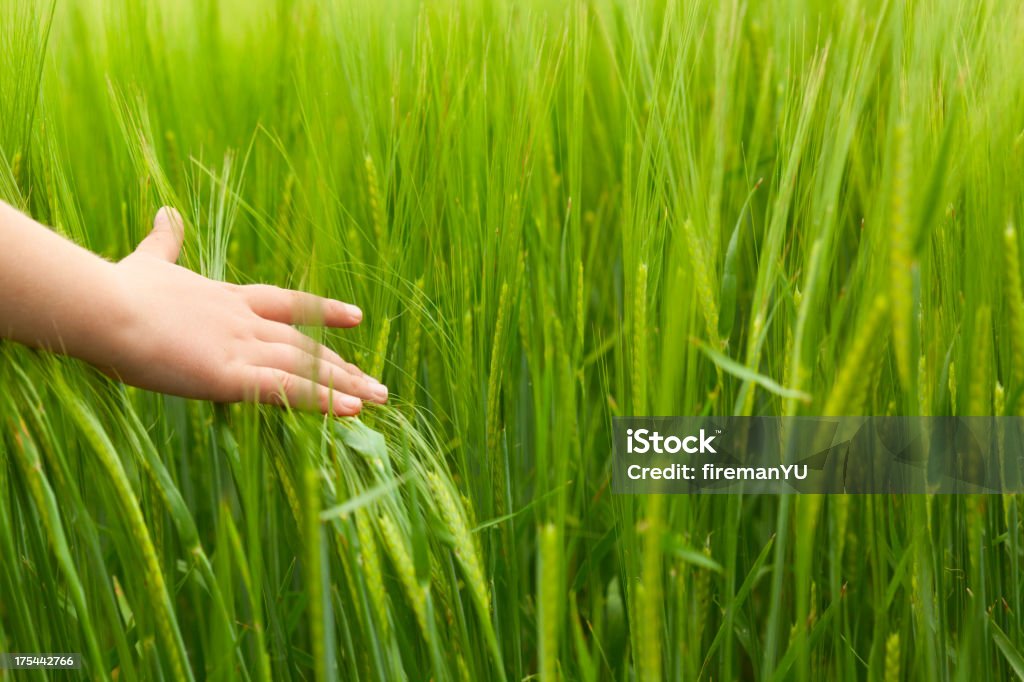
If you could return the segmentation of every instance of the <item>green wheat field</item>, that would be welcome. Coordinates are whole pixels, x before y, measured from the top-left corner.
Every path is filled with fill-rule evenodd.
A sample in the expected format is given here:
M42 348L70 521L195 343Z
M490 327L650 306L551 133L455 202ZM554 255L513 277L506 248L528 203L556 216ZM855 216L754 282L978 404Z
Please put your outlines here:
M0 342L0 652L81 652L82 670L0 672L6 679L458 681L1003 680L1024 676L1024 512L1020 496L621 496L610 493L612 417L635 415L1024 415L1024 313L1019 228L1024 222L1024 6L1015 0L550 1L456 0L5 0L0 7L0 197L110 260L130 254L162 204L178 206L188 222L183 264L211 278L300 288L360 304L366 319L357 330L310 332L391 386L392 403L343 420L255 405L213 405L126 388L79 362Z

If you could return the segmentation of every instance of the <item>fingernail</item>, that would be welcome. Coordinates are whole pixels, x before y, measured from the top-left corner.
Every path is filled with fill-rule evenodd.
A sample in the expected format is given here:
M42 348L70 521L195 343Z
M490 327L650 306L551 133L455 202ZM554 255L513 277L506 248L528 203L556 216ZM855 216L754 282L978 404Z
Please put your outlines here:
M363 315L362 311L359 307L352 304L344 303L343 304L347 313L358 321L362 319Z
M340 396L340 402L347 408L351 410L356 410L361 409L362 405L362 401L356 397L345 394Z
M389 395L387 387L382 384L376 383L378 384L374 387L373 394L376 399L382 403L387 401Z

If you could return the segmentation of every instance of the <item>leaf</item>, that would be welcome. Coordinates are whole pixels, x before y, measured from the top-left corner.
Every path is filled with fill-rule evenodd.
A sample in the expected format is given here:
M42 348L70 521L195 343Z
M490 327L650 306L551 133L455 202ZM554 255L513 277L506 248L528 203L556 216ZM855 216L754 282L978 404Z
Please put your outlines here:
M666 548L667 553L695 566L706 569L719 574L723 573L723 567L717 562L710 557L699 551L694 549L686 544L678 534L672 538L666 541Z
M990 618L990 624L993 629L993 639L996 644L1019 679L1024 680L1024 656L1014 645L1003 630L998 626L994 620Z
M775 535L773 534L754 561L743 582L733 598L728 605L722 619L722 623L705 655L704 663L705 667L730 628L735 615L751 591L770 552L775 540Z
M386 442L382 434L370 428L361 421L354 419L336 423L335 430L337 435L347 447L369 458L387 460Z
M321 511L319 517L322 522L344 517L358 509L367 506L379 498L388 494L404 483L406 477L399 477L375 486L351 498L340 504Z
M790 678L790 669L800 655L816 646L833 619L842 599L834 599L815 622L809 631L805 628L799 628L790 643L789 647L770 678L771 682L779 681Z
M768 377L758 373L698 340L693 341L709 358L717 366L725 372L743 380L757 384L769 392L784 398L796 399L809 403L812 399L811 395L805 392L784 387Z

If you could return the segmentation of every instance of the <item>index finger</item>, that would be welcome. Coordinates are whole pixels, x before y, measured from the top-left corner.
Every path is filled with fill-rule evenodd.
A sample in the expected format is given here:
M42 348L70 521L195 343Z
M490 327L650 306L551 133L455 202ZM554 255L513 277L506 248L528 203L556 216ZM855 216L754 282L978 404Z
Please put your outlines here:
M239 287L253 312L266 319L287 324L322 324L329 327L354 327L362 321L362 312L357 306L333 299L325 298L304 292L284 289L273 285L258 284Z

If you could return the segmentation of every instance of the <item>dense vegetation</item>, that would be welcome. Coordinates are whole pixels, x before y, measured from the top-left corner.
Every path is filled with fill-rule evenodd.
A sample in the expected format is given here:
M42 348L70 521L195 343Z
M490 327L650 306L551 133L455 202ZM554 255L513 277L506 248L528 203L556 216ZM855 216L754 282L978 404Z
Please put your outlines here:
M1017 496L627 497L609 491L611 417L646 414L1019 414L1024 412L1024 307L1017 226L1024 217L1024 8L1012 0L709 2L364 2L174 0L118 3L9 0L0 6L0 197L110 259L127 256L162 203L179 207L188 221L184 263L212 278L293 286L355 302L367 312L362 327L321 337L392 387L393 404L344 421L250 405L217 406L124 388L78 362L3 343L0 364L0 651L82 651L89 679L223 679L464 680L1001 679L1024 674L1021 499Z

